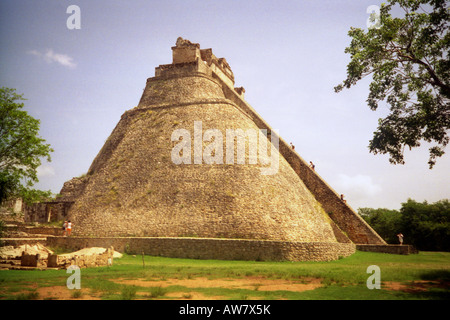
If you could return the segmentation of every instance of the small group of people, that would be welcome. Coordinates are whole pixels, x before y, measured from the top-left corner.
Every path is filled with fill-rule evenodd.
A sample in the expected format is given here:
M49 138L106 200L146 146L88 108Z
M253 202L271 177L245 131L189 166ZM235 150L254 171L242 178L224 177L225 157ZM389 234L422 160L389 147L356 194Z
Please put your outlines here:
M62 226L63 230L63 235L66 236L70 236L71 234L71 232L73 224L70 220L68 221L64 221L63 228Z
M315 170L315 166L311 160L309 166L313 171ZM291 149L294 150L295 150L295 147L291 141L290 143Z

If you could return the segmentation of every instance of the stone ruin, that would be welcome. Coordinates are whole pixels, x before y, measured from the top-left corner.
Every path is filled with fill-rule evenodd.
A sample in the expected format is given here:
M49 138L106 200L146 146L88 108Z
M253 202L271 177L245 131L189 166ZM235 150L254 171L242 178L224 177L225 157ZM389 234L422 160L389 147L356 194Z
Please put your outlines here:
M73 179L64 184L61 197L53 203L48 203L40 211L45 211L44 219L50 220L59 214L49 213L52 206L65 218L74 222L73 236L86 238L101 237L150 237L154 239L178 238L247 240L284 242L291 247L318 249L323 257L347 256L355 251L355 245L386 245L385 241L317 174L262 118L244 99L244 87L235 87L234 74L226 58L217 58L210 49L201 49L200 45L179 37L172 49L172 63L155 67L155 76L147 79L146 86L137 106L125 112L93 161L85 177ZM261 175L265 163L251 161L250 147L242 151L232 149L233 159L243 158L241 163L225 164L198 162L195 155L179 165L170 160L177 142L172 136L175 130L192 130L196 122L202 125L200 140L193 134L182 141L202 152L226 153L226 143L212 150L210 142L202 134L212 129L226 137L227 130L234 130L233 140L246 139L245 130L266 130L269 149L273 141L272 136L279 137L279 147L276 151L279 161L278 172L272 175ZM298 252L295 259L300 260L308 255Z
M37 222L41 223L58 221L62 221L66 219L70 208L73 204L75 199L79 196L83 189L86 181L85 177L75 177L68 181L65 182L59 194L55 199L29 204L24 203L22 210L24 214L24 218L25 222Z
M73 264L81 268L111 266L114 258L119 258L123 255L115 251L113 247L107 248L96 247L83 249L75 252L63 254L56 254L51 250L38 243L33 245L9 246L0 247L0 269L31 269L29 268L45 269L49 268L66 269Z
M74 265L78 266L80 268L85 268L105 266L113 266L113 258L120 258L122 255L114 250L113 246L109 248L87 248L71 253L58 255L54 254L48 256L48 262L47 266L50 267L62 268L67 269L69 266Z

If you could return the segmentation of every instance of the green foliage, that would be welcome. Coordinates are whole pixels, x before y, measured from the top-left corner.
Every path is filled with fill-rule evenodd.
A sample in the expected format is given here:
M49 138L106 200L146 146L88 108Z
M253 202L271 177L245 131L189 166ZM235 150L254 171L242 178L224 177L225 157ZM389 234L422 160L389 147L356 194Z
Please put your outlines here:
M52 191L45 191L27 188L24 188L22 185L19 190L19 194L26 203L31 203L50 200L53 196L51 192Z
M419 147L422 140L436 144L429 149L429 167L433 168L437 157L444 155L444 148L449 143L448 131L450 120L450 62L448 53L450 46L449 24L450 14L445 0L388 0L388 4L381 4L378 24L366 31L358 28L351 28L348 34L352 39L350 45L344 51L352 56L347 68L347 78L339 85L334 88L336 92L349 88L368 75L372 75L367 102L371 110L377 110L379 102L385 100L390 106L390 113L383 119L379 119L379 125L369 145L370 152L377 154L389 154L391 164L404 164L403 152L405 147ZM390 13L391 9L398 4L405 14L403 18L393 17ZM422 8L425 3L426 9Z
M450 201L444 200L429 204L424 200L423 204L410 199L407 202L403 203L400 211L394 210L382 209L360 208L358 212L374 229L384 239L389 243L394 244L398 243L397 234L402 233L405 237L404 243L413 245L420 250L450 251Z
M152 298L156 298L164 296L167 293L167 289L163 288L160 286L156 287L152 287L150 288L150 292L149 296Z
M14 194L20 185L20 180L17 176L13 175L8 172L4 171L0 171L0 204L7 199L10 195Z
M121 300L133 300L136 298L136 294L137 288L134 286L124 286L121 291L121 297L120 295Z
M411 239L411 243L421 250L427 250L450 251L450 202L447 200L442 200L432 204L428 204L426 201L422 203L409 199L407 202L402 204L401 212L402 216L402 224L405 231L404 235L408 234Z
M18 294L15 298L15 300L37 300L39 297L39 293L34 291L33 292L25 293Z
M396 210L392 210L381 208L377 209L367 208L359 208L358 212L366 221L386 242L391 244L398 243L398 238L395 236L402 231L401 218L401 213Z
M45 158L51 162L50 154L53 150L38 134L40 121L30 116L26 111L22 110L24 104L19 101L24 100L23 96L16 93L15 89L2 87L0 90L0 203L11 196L18 196L22 197L27 201L32 201L37 198L50 195L48 193L31 190L31 186L38 182L37 169L41 164L41 158Z
M73 299L74 298L77 299L81 297L82 295L82 291L80 290L73 290L71 295Z

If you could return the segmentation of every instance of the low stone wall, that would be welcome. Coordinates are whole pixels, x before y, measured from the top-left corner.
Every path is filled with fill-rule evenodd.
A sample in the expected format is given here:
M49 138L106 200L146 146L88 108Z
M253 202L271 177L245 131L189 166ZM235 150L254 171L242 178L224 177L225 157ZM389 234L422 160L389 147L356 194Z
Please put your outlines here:
M398 254L402 254L406 255L410 254L414 254L418 253L418 250L414 247L410 245L370 245L365 244L363 245L357 244L356 247L357 250L361 251L376 252L381 253Z
M66 269L72 265L74 265L80 268L87 268L112 265L113 258L114 254L114 248L108 248L102 253L97 253L77 254L77 253L57 255L48 255L48 262L46 266L56 268L62 268Z
M354 253L356 249L354 243L300 242L276 241L267 241L232 239L188 238L121 237L101 237L97 238L83 237L52 237L47 239L47 246L73 250L77 250L88 247L109 247L113 246L116 251L132 254L140 254L180 258L207 259L232 260L277 261L329 261L348 256Z
M12 246L17 247L23 245L31 245L29 246L35 245L39 243L45 245L46 245L47 241L47 237L40 237L38 238L2 238L1 237L0 242L2 246Z
M42 222L61 221L66 219L69 210L73 203L72 201L50 201L44 202L35 203L27 205L25 203L23 210L24 218L25 222Z
M27 254L23 254L21 258L21 266L29 267L44 268L47 266L47 262L46 259L41 259L40 255L39 254L31 255Z
M42 226L38 227L26 226L18 226L16 227L12 227L13 229L30 234L49 235L55 236L59 236L63 235L63 231L62 227L46 227Z

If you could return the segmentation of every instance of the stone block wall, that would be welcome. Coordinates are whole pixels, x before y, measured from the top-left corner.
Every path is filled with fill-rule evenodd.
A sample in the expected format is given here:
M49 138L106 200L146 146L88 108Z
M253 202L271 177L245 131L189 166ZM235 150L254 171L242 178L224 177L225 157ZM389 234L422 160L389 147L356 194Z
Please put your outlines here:
M2 207L5 208L12 210L13 213L18 213L22 212L24 204L23 199L21 198L14 198L12 199L6 200L4 204L2 204Z
M58 227L49 227L41 226L37 227L27 226L14 226L16 227L9 228L7 229L11 229L27 233L27 234L40 235L44 235L59 236L63 235L63 231L62 228Z
M356 246L357 250L361 251L374 252L382 253L397 254L401 254L405 255L412 254L417 254L418 250L414 247L411 245L370 245L364 244L366 245L358 245Z
M59 195L57 198L51 201L47 201L29 204L24 203L22 207L25 222L47 222L62 221L66 219L68 212L74 201L83 191L87 181L87 177L75 177L64 183Z
M75 177L70 180L65 182L63 185L62 190L61 188L59 196L57 199L58 202L73 202L83 191L85 187L88 180L88 176L83 176L81 177Z
M48 222L48 218L47 205L46 203L34 203L29 205L25 205L23 213L24 213L24 221L27 222Z
M197 43L192 43L188 40L183 39L179 37L176 42L176 46L172 47L173 60L173 64L182 63L198 60L196 59L200 57L200 45Z
M59 247L72 250L77 250L88 247L108 247L113 246L116 251L132 254L143 254L148 255L180 258L203 259L240 260L271 261L327 261L334 260L351 255L355 252L355 245L351 243L323 242L266 241L262 240L195 238L165 238L139 237L103 237L99 238L81 237L53 237L47 239L47 246L54 247Z
M55 201L53 202L44 202L29 204L25 204L23 212L25 222L45 222L62 221L66 219L69 210L73 202L69 201L59 202Z
M40 267L38 268L46 267L46 259L41 259L40 255L38 254L33 255L27 254L24 253L21 257L21 266L32 267Z
M112 265L113 261L114 248L108 248L104 253L96 254L75 254L49 255L48 260L47 267L58 268L62 268L66 269L72 265L78 266L80 268L89 268L94 267L107 266Z
M279 152L287 161L309 190L315 197L330 217L352 242L359 244L375 244L386 245L385 241L348 205L340 200L340 196L314 171L310 169L306 161L301 158L280 136L279 139ZM222 86L225 97L235 103L239 108L243 112L261 129L266 129L272 133L272 129L250 105L246 103L234 89L222 82ZM216 80L221 81L220 77L215 77Z
M384 240L345 202L341 200L339 195L314 171L310 169L306 162L286 143L280 139L280 152L291 165L294 170L317 199L333 221L339 226L354 243L359 244L386 244Z

